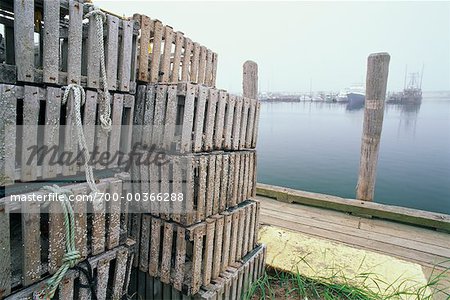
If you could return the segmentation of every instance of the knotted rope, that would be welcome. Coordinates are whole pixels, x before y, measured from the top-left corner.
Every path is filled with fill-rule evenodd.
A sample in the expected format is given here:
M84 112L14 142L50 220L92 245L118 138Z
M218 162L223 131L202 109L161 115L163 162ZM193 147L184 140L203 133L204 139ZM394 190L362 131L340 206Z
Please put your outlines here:
M103 36L103 24L106 20L106 14L102 12L99 8L92 5L93 9L83 17L87 18L94 17L96 22L96 28L97 38L100 50L100 66L103 84L103 93L102 112L100 115L100 119L102 128L108 131L111 129L112 122L110 116L111 111L110 104L111 103L110 99L111 97L109 91L105 63L104 43Z
M56 195L62 195L63 199L60 202L63 209L64 216L65 236L65 244L66 252L63 257L62 264L55 274L46 282L45 295L45 299L52 299L61 281L64 277L68 269L74 267L78 263L81 258L80 252L75 249L75 223L73 210L67 195L72 193L71 192L56 185L51 186L46 186L42 188Z

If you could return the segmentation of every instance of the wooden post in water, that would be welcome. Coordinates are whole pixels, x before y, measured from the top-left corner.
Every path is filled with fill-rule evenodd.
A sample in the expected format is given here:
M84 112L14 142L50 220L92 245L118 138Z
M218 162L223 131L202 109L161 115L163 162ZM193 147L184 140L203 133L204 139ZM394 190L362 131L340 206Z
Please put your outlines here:
M252 61L249 60L244 63L243 68L243 96L252 99L257 99L258 93L258 67L256 63Z
M384 103L385 99L388 74L390 57L389 53L376 53L369 56L367 65L365 107L363 128L359 174L356 190L356 198L360 200L369 201L373 201L376 176L376 171L382 127L384 111Z

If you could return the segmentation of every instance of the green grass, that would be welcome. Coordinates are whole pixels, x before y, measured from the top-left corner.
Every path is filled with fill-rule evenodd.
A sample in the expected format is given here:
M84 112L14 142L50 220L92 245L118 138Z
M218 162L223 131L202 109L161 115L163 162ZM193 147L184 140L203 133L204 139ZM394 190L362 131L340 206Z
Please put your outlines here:
M380 281L375 274L364 273L357 276L359 285L355 285L353 280L346 278L338 273L328 278L317 278L313 279L304 277L298 272L291 273L278 271L274 269L268 269L262 278L252 284L246 296L246 299L306 299L341 300L369 300L406 299L433 300L435 295L439 294L441 299L450 299L450 282L447 273L449 270L438 272L434 269L426 285L420 286L410 287L405 279L398 279L398 282L388 283L388 287L396 286L395 289L386 289L390 292L368 288L369 285L378 287L382 282L386 287L386 283Z

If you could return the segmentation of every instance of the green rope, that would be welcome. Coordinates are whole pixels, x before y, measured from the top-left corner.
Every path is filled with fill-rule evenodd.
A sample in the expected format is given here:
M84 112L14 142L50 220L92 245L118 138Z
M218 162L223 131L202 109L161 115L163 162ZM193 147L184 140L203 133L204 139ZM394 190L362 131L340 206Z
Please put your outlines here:
M61 281L64 277L69 268L73 268L78 263L81 258L80 252L75 249L75 227L74 212L67 196L71 191L62 188L56 185L51 186L46 186L42 188L57 195L62 195L63 199L60 202L62 206L64 215L65 237L65 242L66 252L62 260L62 264L55 274L46 282L45 295L45 299L52 299Z

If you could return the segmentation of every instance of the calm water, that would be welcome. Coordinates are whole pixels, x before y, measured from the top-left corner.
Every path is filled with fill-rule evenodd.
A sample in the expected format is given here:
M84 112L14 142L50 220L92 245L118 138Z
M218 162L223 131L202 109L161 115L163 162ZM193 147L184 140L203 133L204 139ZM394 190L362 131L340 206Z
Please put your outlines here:
M363 110L347 110L345 104L300 102L301 103L263 103L261 109L258 148L258 182L284 186L309 191L354 198L358 172L363 115ZM375 196L376 202L439 212L450 214L450 101L425 99L419 107L400 107L396 105L386 105L380 151Z

